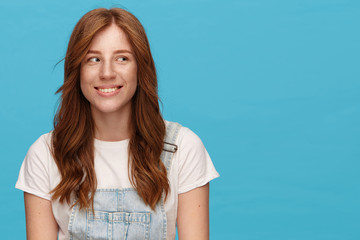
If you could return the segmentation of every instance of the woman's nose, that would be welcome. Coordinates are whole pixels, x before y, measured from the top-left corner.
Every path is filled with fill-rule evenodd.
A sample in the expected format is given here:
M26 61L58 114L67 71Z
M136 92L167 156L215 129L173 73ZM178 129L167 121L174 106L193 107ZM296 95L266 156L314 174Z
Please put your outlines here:
M100 71L100 79L106 80L109 79L114 79L116 76L116 74L111 62L110 62L106 61L108 62L103 62L103 64Z

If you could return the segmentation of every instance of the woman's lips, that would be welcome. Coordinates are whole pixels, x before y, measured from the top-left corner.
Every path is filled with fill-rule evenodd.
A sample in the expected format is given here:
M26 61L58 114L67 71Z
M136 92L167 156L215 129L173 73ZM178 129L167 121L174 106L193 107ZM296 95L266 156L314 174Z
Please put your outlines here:
M102 86L98 87L95 87L96 91L99 95L107 97L108 96L112 96L118 93L122 87L123 86Z

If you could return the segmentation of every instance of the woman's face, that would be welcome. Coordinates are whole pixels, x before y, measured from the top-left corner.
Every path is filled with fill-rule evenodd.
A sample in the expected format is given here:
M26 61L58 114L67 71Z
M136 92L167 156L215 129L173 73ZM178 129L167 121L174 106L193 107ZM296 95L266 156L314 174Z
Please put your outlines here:
M82 92L91 105L91 110L94 117L110 113L130 114L131 110L131 100L137 88L137 65L135 57L130 44L125 33L117 25L113 24L112 25L97 33L92 40L89 51L81 63L80 78L80 84Z

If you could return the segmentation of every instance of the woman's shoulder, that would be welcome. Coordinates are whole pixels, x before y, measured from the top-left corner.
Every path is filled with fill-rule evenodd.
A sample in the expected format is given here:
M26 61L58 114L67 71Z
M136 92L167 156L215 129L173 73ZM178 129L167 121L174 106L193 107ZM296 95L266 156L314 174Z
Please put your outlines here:
M52 132L41 135L32 145L31 145L23 161L19 174L18 180L15 187L19 189L24 191L49 200L51 199L49 192L51 189L50 182L50 176L54 176L51 171L51 162L52 156L50 148L51 144L51 138Z
M50 152L51 147L52 135L52 131L49 132L41 135L40 135L34 143L30 146L29 151L30 152L34 151L38 152L39 151Z
M176 144L178 148L172 164L172 166L176 168L176 177L178 184L178 193L183 193L191 190L197 187L204 185L213 179L219 177L219 175L216 170L208 153L202 141L199 136L187 127L181 126L179 128Z
M181 123L168 121L166 119L167 134L169 134L169 129L171 129L174 131L178 131L175 133L171 133L176 135L176 141L175 141L177 145L185 145L195 147L199 146L198 147L203 145L203 144L199 136L195 133L189 128L180 124ZM176 130L172 129L176 128Z
M29 148L27 152L25 160L26 158L30 161L39 161L46 162L52 159L51 149L52 143L51 144L52 138L52 131L41 135L35 140Z

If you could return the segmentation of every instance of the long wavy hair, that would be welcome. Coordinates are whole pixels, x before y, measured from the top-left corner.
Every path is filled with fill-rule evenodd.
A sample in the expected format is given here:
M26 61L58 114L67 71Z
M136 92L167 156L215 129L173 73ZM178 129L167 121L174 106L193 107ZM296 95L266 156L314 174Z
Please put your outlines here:
M54 127L52 141L52 154L61 175L61 182L51 191L53 200L58 199L62 204L65 200L69 205L73 195L77 198L74 204L79 203L80 208L92 208L97 182L94 166L94 134L95 124L92 118L90 105L80 89L80 71L81 63L88 51L92 40L98 32L114 23L125 32L132 47L137 63L137 88L132 100L131 125L131 135L129 143L129 163L128 168L130 182L144 202L153 209L165 192L165 199L169 191L169 186L166 169L160 158L163 147L163 142L165 134L165 124L160 112L157 88L157 80L156 71L149 44L144 28L136 17L127 11L117 8L107 9L101 8L90 11L83 16L76 25L70 38L65 58L64 69L64 83L55 93L61 93L60 102L57 112L54 118Z

